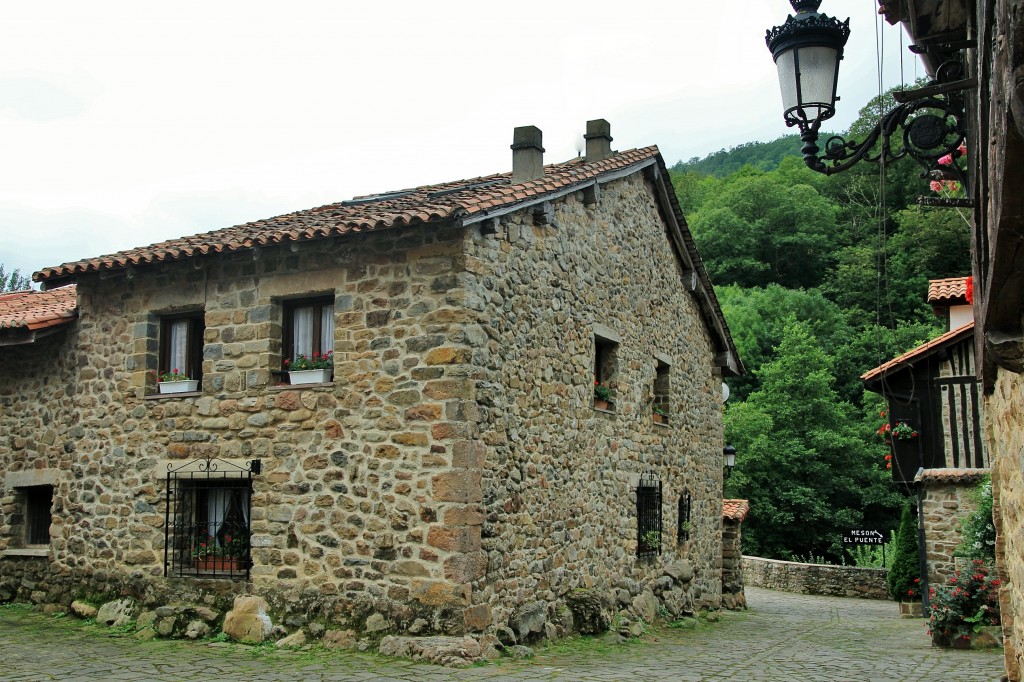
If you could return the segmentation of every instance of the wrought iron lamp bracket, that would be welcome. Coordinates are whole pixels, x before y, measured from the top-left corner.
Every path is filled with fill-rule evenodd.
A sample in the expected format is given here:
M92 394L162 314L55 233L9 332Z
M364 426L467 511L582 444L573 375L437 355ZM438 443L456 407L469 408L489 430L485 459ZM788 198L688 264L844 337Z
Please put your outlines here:
M960 91L953 91L917 98L897 106L883 116L861 142L836 135L825 140L824 154L819 156L818 137L821 121L786 120L789 125L797 125L800 129L805 163L813 170L830 176L846 170L862 160L887 164L907 156L913 158L923 169L922 178L934 180L953 180L966 184L967 176L956 163L944 165L938 161L948 154L954 161L961 156L960 147L966 136L964 99ZM937 78L927 87L954 83L963 69L958 61L943 65L938 71Z

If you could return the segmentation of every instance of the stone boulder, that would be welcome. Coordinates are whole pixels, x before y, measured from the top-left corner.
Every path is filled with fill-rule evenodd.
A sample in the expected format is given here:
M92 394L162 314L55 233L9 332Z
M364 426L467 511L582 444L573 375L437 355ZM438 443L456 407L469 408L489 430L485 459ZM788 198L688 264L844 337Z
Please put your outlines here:
M632 601L632 609L636 616L647 623L653 623L657 616L658 608L658 601L654 594L651 590L647 589L635 597Z
M483 659L484 650L478 641L470 637L421 637L387 636L381 642L379 651L382 655L406 657L448 667L464 667Z
M119 627L125 625L134 621L140 610L138 604L130 597L105 603L99 608L95 617L97 622L112 627Z
M279 640L275 644L276 647L281 648L297 648L303 646L306 642L306 638L305 633L301 630L298 631Z
M330 649L340 648L341 649L351 649L356 647L356 633L352 630L328 630L324 632L322 639L322 644L325 648Z
M268 614L268 604L263 598L256 596L237 596L234 601L232 609L226 614L222 630L230 639L244 643L255 644L260 643L269 638L274 629L273 624Z
M70 605L71 612L76 616L83 619L94 618L97 616L98 610L91 605L83 601L75 600Z
M566 601L573 617L573 625L580 634L598 634L606 631L610 628L612 617L612 603L610 598L605 594L594 589L578 589L573 591L566 596Z
M664 568L664 574L669 577L678 584L683 585L688 585L694 579L694 571L690 561L685 559L667 564Z
M547 620L547 606L545 602L537 601L523 605L510 616L509 625L516 634L519 641L525 641L531 634L543 632L544 626Z

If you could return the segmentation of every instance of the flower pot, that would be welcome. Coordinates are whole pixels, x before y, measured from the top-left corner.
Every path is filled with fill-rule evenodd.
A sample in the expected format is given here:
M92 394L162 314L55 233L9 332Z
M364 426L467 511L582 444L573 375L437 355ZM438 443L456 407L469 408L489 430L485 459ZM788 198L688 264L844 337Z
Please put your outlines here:
M326 383L331 381L331 368L323 369L288 371L289 380L290 384L295 385L309 384Z
M657 413L653 413L653 418L655 423L664 424L668 424L668 418L666 415L662 415Z
M242 560L234 557L209 557L195 560L195 564L198 571L203 572L239 572L244 571Z
M187 381L161 382L158 383L159 393L164 394L194 392L198 390L198 380L185 380Z
M594 409L609 410L610 408L610 402L606 400L595 398L594 401Z

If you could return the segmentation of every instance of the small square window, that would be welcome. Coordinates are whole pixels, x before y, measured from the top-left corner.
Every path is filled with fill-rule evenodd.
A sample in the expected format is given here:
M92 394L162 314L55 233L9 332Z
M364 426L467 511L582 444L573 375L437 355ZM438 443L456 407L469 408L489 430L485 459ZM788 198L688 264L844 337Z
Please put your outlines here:
M692 527L691 517L692 509L692 499L689 491L684 491L679 498L678 507L678 520L677 539L680 544L690 541Z
M334 300L332 296L313 299L304 299L285 302L284 308L284 319L283 358L293 361L301 354L311 359L315 354L322 355L334 352Z
M614 410L615 397L613 390L613 384L617 378L618 366L618 343L602 337L595 334L594 376L595 392L595 407L603 406L604 409Z
M641 557L654 557L660 555L662 548L662 520L661 516L662 494L662 486L660 478L651 473L642 476L636 489L637 509L637 536L638 540L637 555Z
M201 388L204 334L205 326L204 316L201 312L184 315L164 316L160 318L160 352L158 372L162 375L172 373L184 375L191 379L199 381Z
M250 478L211 477L174 480L167 514L169 544L165 548L165 561L169 575L246 579L250 566L250 523L252 484Z
M653 409L656 421L663 423L668 423L669 416L671 413L670 397L671 393L670 386L670 366L663 361L659 360L657 362L653 394L654 399L653 404Z
M24 502L24 540L26 545L48 545L50 541L51 510L53 499L53 486L33 486L23 488Z

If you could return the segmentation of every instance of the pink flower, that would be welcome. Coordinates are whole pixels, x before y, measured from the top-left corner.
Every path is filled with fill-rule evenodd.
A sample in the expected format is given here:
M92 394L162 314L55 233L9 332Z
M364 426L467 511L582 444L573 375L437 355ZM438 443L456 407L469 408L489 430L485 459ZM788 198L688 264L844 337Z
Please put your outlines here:
M947 154L939 158L937 162L941 165L952 165L953 161L951 154Z
M930 188L935 192L941 192L943 188L942 182L934 180L930 182Z

